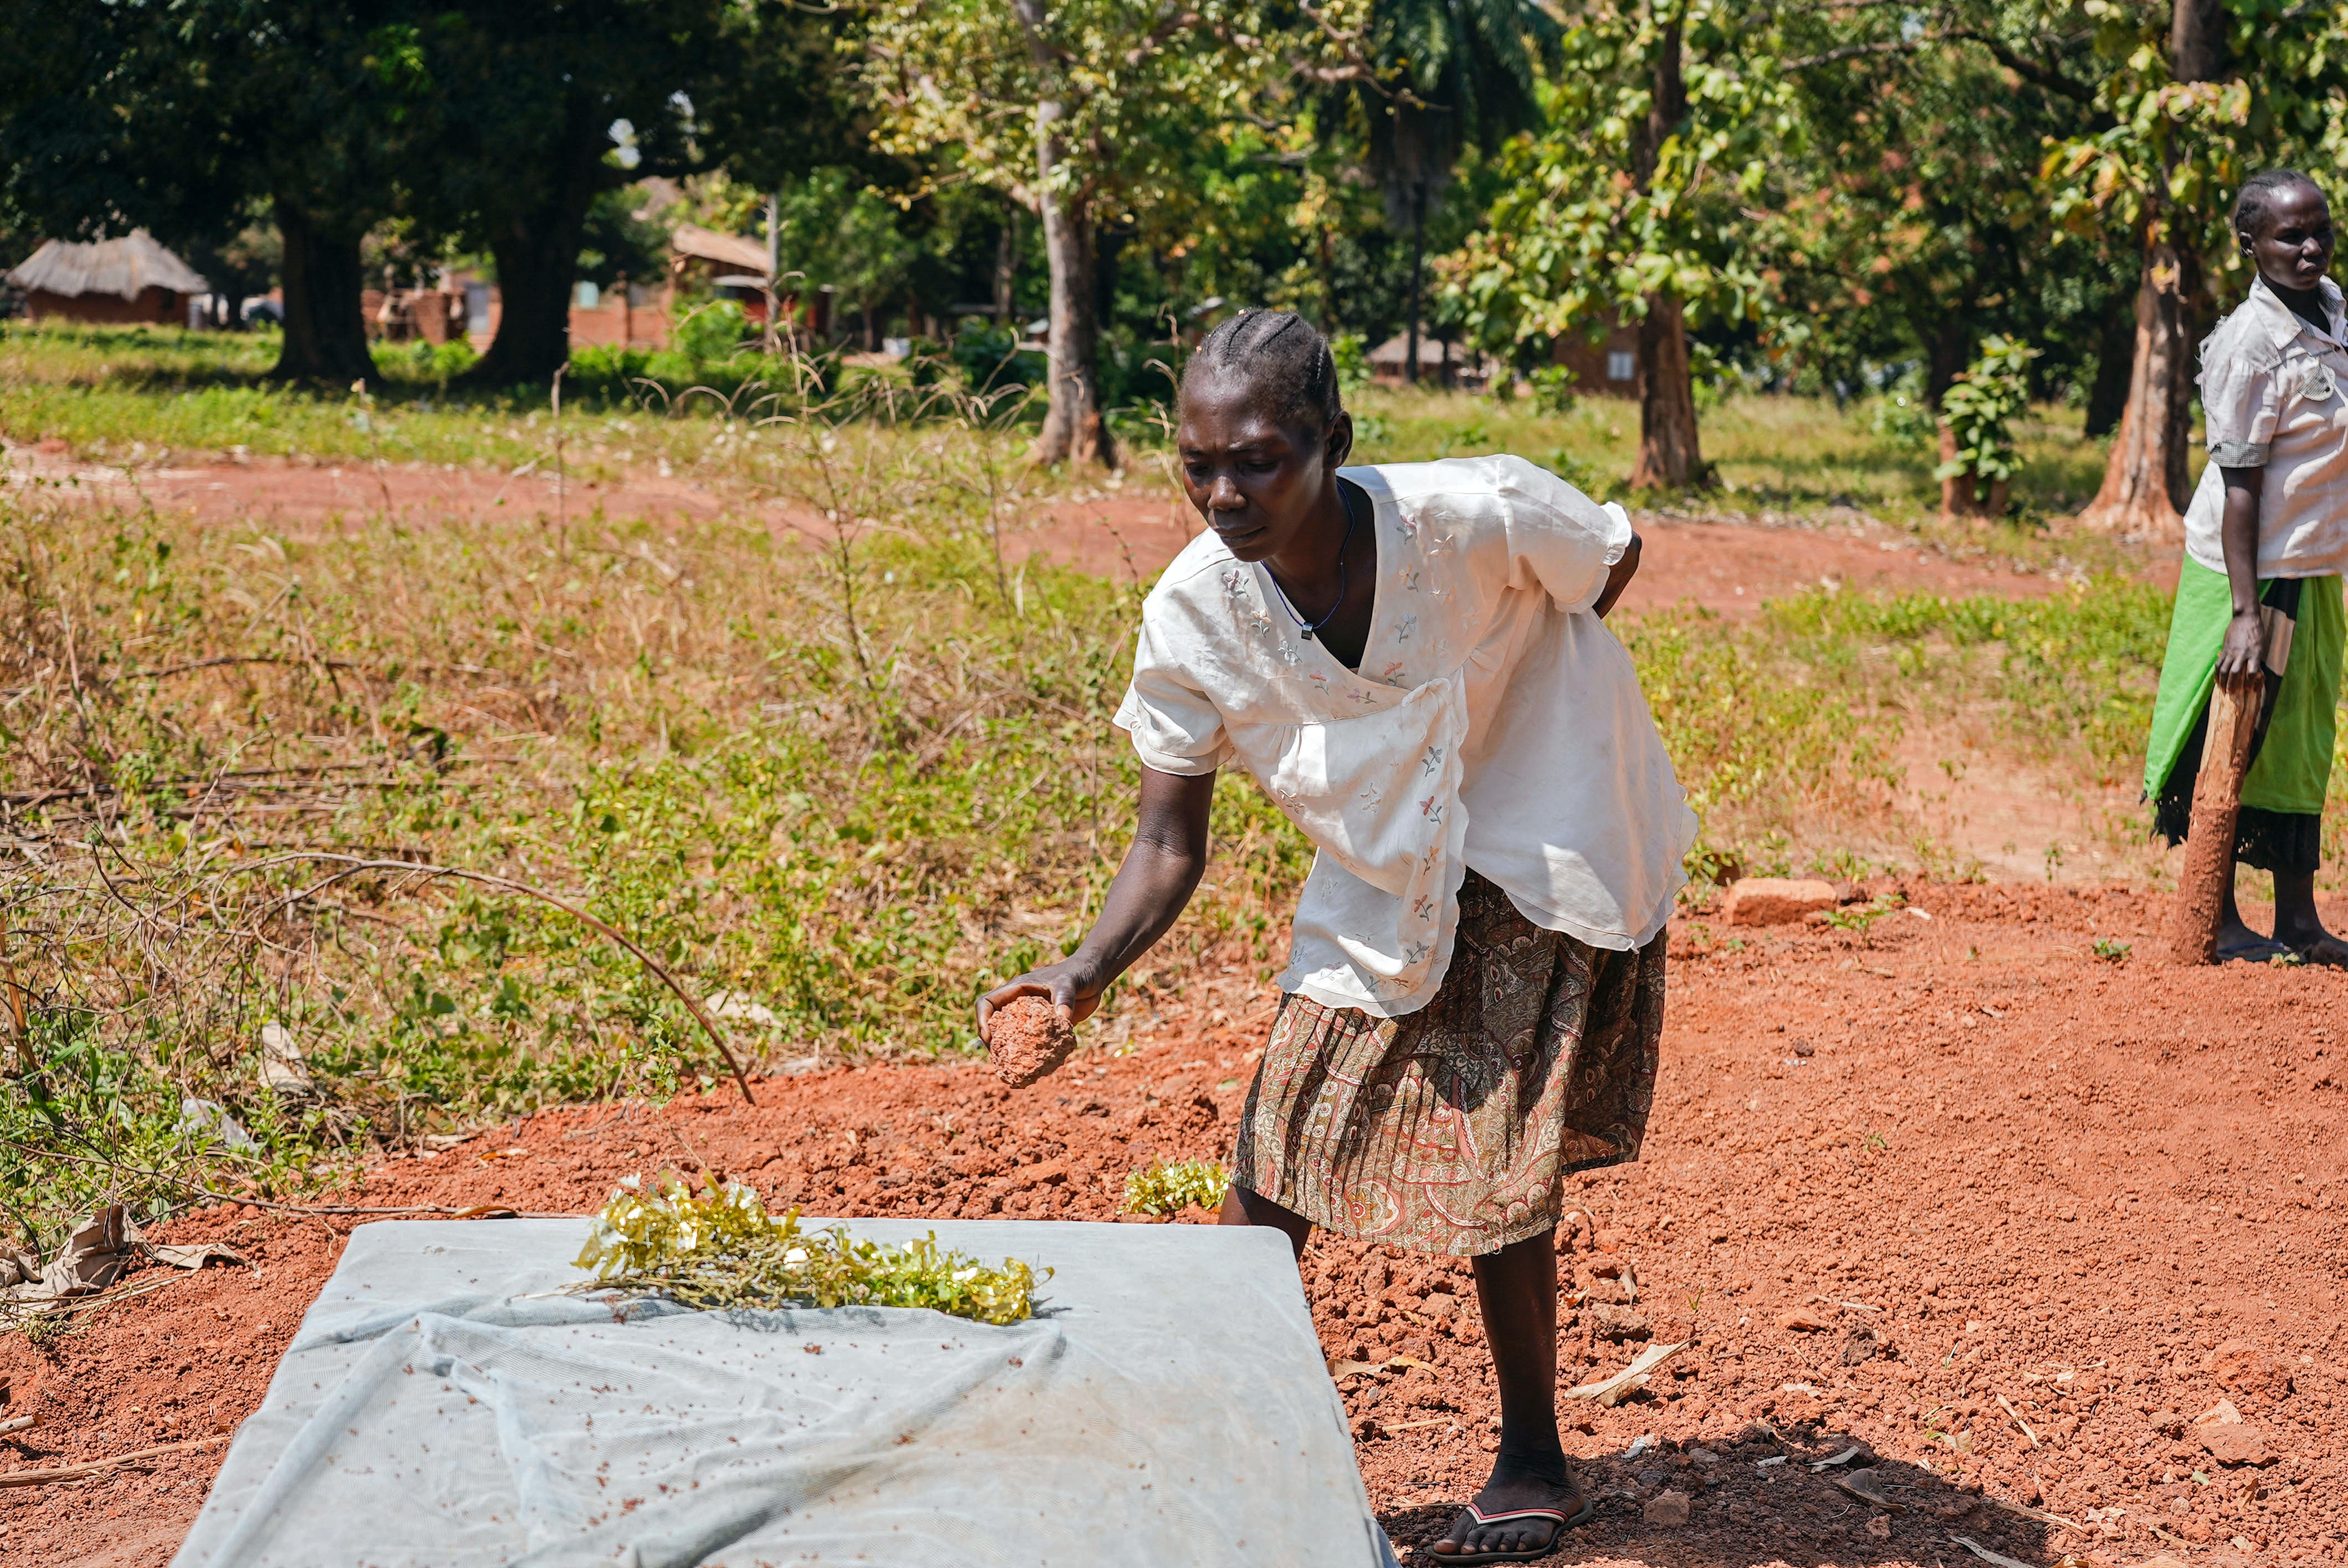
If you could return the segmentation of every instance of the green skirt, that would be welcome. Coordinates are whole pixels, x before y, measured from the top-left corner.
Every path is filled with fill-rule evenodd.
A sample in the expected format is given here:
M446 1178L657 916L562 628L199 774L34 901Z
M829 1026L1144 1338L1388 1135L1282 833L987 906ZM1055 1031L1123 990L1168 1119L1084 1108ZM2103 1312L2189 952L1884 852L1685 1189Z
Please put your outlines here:
M2348 628L2339 576L2304 579L2291 647L2271 715L2243 786L2236 858L2260 868L2305 873L2315 870L2320 817L2328 789ZM2232 612L2227 577L2188 559L2183 564L2147 747L2144 793L2156 803L2156 829L2175 844L2185 837L2219 655Z

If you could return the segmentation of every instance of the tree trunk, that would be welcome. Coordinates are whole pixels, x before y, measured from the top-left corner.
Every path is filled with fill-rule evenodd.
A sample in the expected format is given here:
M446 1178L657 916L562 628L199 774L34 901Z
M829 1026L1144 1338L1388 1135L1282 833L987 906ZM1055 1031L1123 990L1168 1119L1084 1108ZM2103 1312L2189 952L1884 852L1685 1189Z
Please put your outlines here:
M324 234L297 205L281 198L273 206L283 241L282 278L284 325L280 358L270 374L276 379L323 381L341 386L376 380L376 372L368 348L361 301L362 267L359 237Z
M502 310L496 336L479 362L462 379L470 384L499 386L547 381L569 358L569 318L587 213L599 187L605 132L595 130L570 135L560 155L561 164L543 201L500 215L489 227L490 251L498 272Z
M1010 325L1013 319L1016 256L1016 233L1019 210L1012 208L999 234L994 285L994 316L998 325Z
M1103 420L1097 374L1098 323L1095 307L1096 256L1088 213L1045 187L1041 211L1050 284L1046 415L1030 456L1041 463L1091 462L1113 468L1117 463L1112 440Z
M1042 220L1050 290L1046 415L1030 456L1038 462L1095 462L1105 467L1116 467L1116 451L1103 419L1097 374L1098 320L1096 309L1095 239L1087 200L1062 188L1056 177L1065 157L1060 127L1066 111L1055 88L1061 70L1053 43L1047 38L1045 0L1011 0L1039 76L1046 85L1036 105L1037 208Z
M2130 387L2136 339L2132 320L2115 316L2106 323L2100 338L2096 368L2085 407L2084 434L2092 439L2111 435L2124 416Z
M2181 536L2181 512L2190 498L2188 452L2198 308L2202 290L2199 257L2190 250L2191 214L2155 210L2148 223L2145 269L2135 305L2136 333L2127 402L2097 496L2081 514L2082 524L2105 531L2167 539ZM2226 68L2225 13L2220 0L2173 0L2170 46L2172 77L2181 84L2218 80Z
M1973 358L1972 333L1969 323L1971 301L1966 301L1964 310L1949 310L1945 302L1935 313L1939 324L1928 333L1926 376L1924 395L1927 405L1937 412L1943 395Z
M2199 269L2164 241L2150 247L2135 308L2136 328L2127 405L2098 493L2079 518L2088 528L2114 533L2166 539L2182 537L2182 508L2189 499L2188 448L2193 393L2191 297Z
M1635 489L1677 489L1705 485L1708 477L1701 456L1683 302L1671 292L1649 294L1638 337L1642 425L1640 446L1629 483ZM1661 28L1656 46L1654 91L1647 118L1633 144L1633 177L1642 191L1650 188L1663 142L1675 132L1689 111L1683 73L1682 26L1676 15Z
M1641 441L1629 485L1635 489L1679 489L1704 485L1707 477L1701 456L1683 307L1676 296L1661 292L1648 296L1646 315L1640 323L1638 347L1641 379Z
M1420 331L1424 222L1426 189L1424 179L1413 186L1411 261L1406 358L1404 364L1404 377L1406 383L1415 384L1420 379Z

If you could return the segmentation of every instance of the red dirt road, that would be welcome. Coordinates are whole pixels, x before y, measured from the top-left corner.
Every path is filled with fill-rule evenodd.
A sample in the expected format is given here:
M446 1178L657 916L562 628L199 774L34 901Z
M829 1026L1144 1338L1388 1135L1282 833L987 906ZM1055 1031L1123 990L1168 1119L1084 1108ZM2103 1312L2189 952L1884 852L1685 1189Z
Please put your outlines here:
M1912 886L1917 907L1854 932L1678 928L1659 1100L1642 1163L1582 1182L1594 1225L1573 1222L1560 1341L1567 1380L1622 1366L1639 1345L1591 1337L1603 1321L1700 1342L1619 1409L1572 1404L1568 1441L1601 1507L1555 1561L1595 1564L1972 1564L1959 1535L2027 1563L2337 1563L2348 1560L2348 1467L2337 1435L2348 1412L2348 1173L2341 1163L2348 976L2302 969L2168 970L2155 963L2158 904L2130 892ZM1088 1050L1032 1091L1004 1091L981 1065L847 1069L768 1081L756 1111L721 1091L654 1111L583 1110L501 1127L450 1153L378 1166L353 1200L587 1210L625 1173L705 1163L818 1214L1111 1218L1127 1171L1154 1156L1224 1156L1269 1001L1234 974L1174 1001L1127 1057ZM0 1339L18 1411L41 1415L0 1470L113 1453L229 1428L249 1411L354 1221L209 1211L170 1226L172 1239L227 1239L260 1266L177 1277L42 1347ZM1406 1553L1445 1527L1488 1463L1493 1401L1464 1267L1321 1238L1303 1268L1326 1354L1383 1364L1343 1380L1374 1505ZM139 1568L165 1562L220 1460L217 1448L81 1486L0 1491L0 1562ZM2224 1398L2244 1418L2264 1462L2220 1463L2188 1425ZM1881 1512L1808 1468L1855 1441L1873 1450ZM1693 1500L1686 1524L1649 1522L1646 1502L1665 1490ZM2094 957L2097 938L2135 945L2122 964ZM1638 1298L1601 1276L1628 1264Z

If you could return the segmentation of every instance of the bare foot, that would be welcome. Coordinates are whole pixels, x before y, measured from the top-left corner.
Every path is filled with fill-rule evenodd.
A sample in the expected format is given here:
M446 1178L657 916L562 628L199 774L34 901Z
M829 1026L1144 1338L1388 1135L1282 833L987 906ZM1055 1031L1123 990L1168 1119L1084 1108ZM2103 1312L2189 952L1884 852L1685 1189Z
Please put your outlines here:
M1437 1561L1473 1560L1488 1553L1526 1553L1543 1556L1556 1546L1567 1525L1549 1517L1505 1518L1521 1510L1549 1510L1564 1516L1566 1522L1576 1522L1586 1503L1578 1483L1561 1457L1553 1461L1497 1460L1490 1478L1474 1501L1473 1511L1463 1512L1446 1537L1427 1548Z

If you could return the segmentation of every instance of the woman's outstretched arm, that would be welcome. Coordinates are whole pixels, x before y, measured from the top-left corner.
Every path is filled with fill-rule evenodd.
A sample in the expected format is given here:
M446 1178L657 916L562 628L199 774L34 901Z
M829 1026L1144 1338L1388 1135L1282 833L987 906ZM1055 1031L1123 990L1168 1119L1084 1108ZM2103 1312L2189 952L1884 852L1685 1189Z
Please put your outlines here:
M1143 767L1138 825L1134 840L1108 891L1100 916L1074 954L1017 978L984 996L977 1002L979 1033L985 1040L994 1010L1025 993L1045 996L1074 1022L1093 1013L1104 990L1169 929L1180 914L1203 875L1208 856L1210 812L1215 774L1179 775Z

